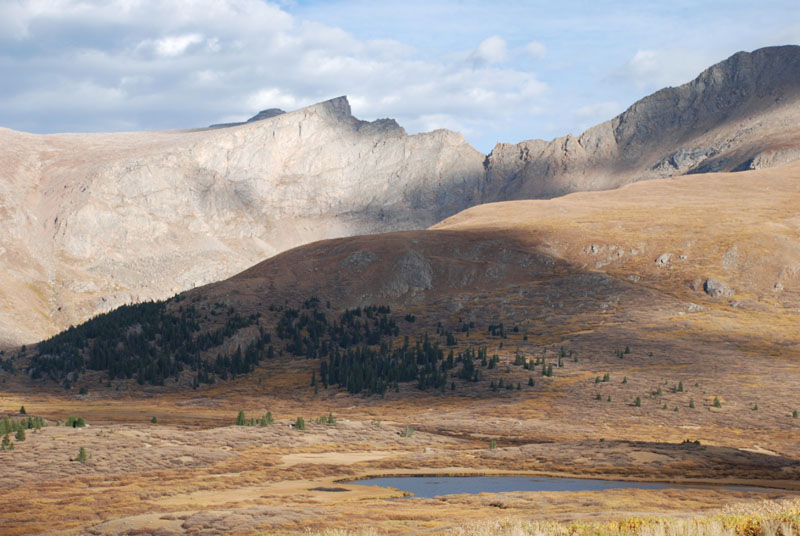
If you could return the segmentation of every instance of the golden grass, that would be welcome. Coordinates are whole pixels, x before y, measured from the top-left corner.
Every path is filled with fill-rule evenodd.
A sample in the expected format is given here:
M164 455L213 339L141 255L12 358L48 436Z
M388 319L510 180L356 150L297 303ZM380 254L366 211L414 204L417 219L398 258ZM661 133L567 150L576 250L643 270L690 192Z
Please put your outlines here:
M578 522L566 523L508 518L496 519L465 524L440 532L431 533L452 536L795 536L800 534L800 499L789 501L770 501L728 508L723 512L705 516L685 519L658 517L634 517L612 522ZM308 536L378 536L385 533L373 528L359 530L337 530L309 531Z

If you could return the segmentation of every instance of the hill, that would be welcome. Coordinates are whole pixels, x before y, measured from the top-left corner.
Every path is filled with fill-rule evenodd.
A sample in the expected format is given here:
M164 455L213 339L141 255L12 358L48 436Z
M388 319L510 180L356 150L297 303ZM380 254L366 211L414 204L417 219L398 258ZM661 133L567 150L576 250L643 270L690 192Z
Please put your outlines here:
M510 359L521 351L526 360L543 349L566 348L581 355L580 374L609 367L639 375L645 385L664 367L687 382L705 382L708 394L725 392L730 404L770 397L777 421L790 410L790 387L798 376L785 373L800 366L800 350L794 332L800 308L800 249L795 208L800 200L800 163L772 169L729 174L710 174L641 182L610 191L573 194L554 200L504 202L473 207L425 231L409 231L320 241L279 254L227 280L188 291L156 307L142 305L112 313L42 344L16 365L32 376L73 383L104 381L113 362L112 380L156 384L182 389L265 368L280 393L293 359L300 359L316 367L316 379L323 379L335 356L354 351L374 365L361 364L361 373L378 366L368 383L388 378L388 387L399 380L377 365L408 336L411 350L417 342L430 342L435 375L456 372L467 357L459 353L449 365L442 364L448 350L496 353ZM554 391L568 400L563 411L578 411L580 395L563 384ZM462 390L482 392L489 384L464 372ZM732 391L729 383L737 373L753 379ZM698 187L715 192L713 205L697 195ZM638 361L624 361L621 349L634 347ZM405 379L414 382L424 375L424 365ZM294 388L312 384L311 370ZM771 383L770 394L760 391L764 381ZM380 347L375 355L359 352ZM741 209L741 199L748 199L746 212ZM417 366L430 362L418 356ZM764 410L758 425L766 425Z

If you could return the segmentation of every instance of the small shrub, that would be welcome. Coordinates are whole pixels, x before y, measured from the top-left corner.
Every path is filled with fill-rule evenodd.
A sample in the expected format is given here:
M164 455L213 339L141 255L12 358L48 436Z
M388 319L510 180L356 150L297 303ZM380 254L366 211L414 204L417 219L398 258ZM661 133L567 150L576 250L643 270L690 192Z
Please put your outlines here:
M158 424L157 417L155 416L154 415L151 419L150 423L154 425Z
M634 402L634 406L637 407L641 407L641 398L638 396L637 396Z
M79 463L84 463L87 461L88 457L85 447L81 446L83 447L80 447L79 452L77 456L74 461L81 462Z
M798 418L798 411L799 410L795 409L792 414L792 417L796 419Z
M689 404L689 408L695 409L695 405L693 399L690 399Z
M19 413L23 415L27 414L26 413L26 410L24 406L24 405L20 407Z
M492 439L490 442L489 447L490 450L493 450L497 448L497 445L496 440Z
M15 437L15 439L19 442L23 441L26 439L25 432L23 428L21 428L16 432Z
M718 397L715 396L713 402L713 406L717 408L721 408L721 403Z
M328 415L324 415L320 417L316 420L316 424L319 424L329 426L336 426L337 422L334 416L330 412Z
M85 427L85 420L81 417L70 416L65 423L64 426L68 427L79 428Z
M304 417L297 417L297 418L294 425L295 429L300 430L305 430L305 422L303 418Z

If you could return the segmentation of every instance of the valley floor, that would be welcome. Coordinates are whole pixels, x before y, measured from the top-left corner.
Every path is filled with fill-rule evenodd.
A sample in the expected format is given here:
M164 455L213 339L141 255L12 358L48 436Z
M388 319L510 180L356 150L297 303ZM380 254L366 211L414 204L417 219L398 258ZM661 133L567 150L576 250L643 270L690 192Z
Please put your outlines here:
M316 534L340 530L360 534L496 534L535 534L543 526L524 523L554 521L553 535L573 523L621 521L630 518L714 516L725 510L766 508L763 501L797 500L800 493L800 420L791 417L800 381L800 363L788 355L751 362L737 346L726 343L688 344L616 333L618 338L599 340L591 334L579 335L564 343L566 356L552 378L514 364L517 348L527 356L546 354L555 365L562 344L542 346L518 338L480 340L501 358L478 384L457 380L443 392L420 391L411 383L381 397L352 396L332 388L314 393L307 380L317 361L281 359L247 376L191 391L98 382L83 395L39 387L33 395L27 382L7 376L0 386L0 412L19 419L19 406L51 423L0 454L4 477L1 482L2 534ZM709 484L695 489L499 493L390 500L402 493L348 481L374 475L485 474L542 475ZM276 420L268 426L233 426L240 410L257 421L269 410ZM81 429L54 425L72 415L83 417L88 425ZM768 487L770 492L742 492L725 490L720 484ZM317 424L317 417L334 414L337 425ZM489 385L502 379L514 388L491 390ZM72 461L83 446L89 458L84 462ZM291 428L297 417L305 418L306 430ZM697 356L714 355L713 363Z

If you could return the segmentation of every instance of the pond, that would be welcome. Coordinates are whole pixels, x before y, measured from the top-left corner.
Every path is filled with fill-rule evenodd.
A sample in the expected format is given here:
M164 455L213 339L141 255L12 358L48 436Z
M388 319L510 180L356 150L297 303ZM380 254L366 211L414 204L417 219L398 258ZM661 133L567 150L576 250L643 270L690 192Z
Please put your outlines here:
M429 498L451 494L467 494L530 491L593 491L623 488L646 489L685 489L712 488L712 486L698 486L653 482L638 482L568 478L507 476L399 476L397 477L380 477L348 482L363 485L370 485L396 489L410 493L417 497ZM780 490L755 487L733 486L713 486L713 488L729 491L762 492L775 492Z

